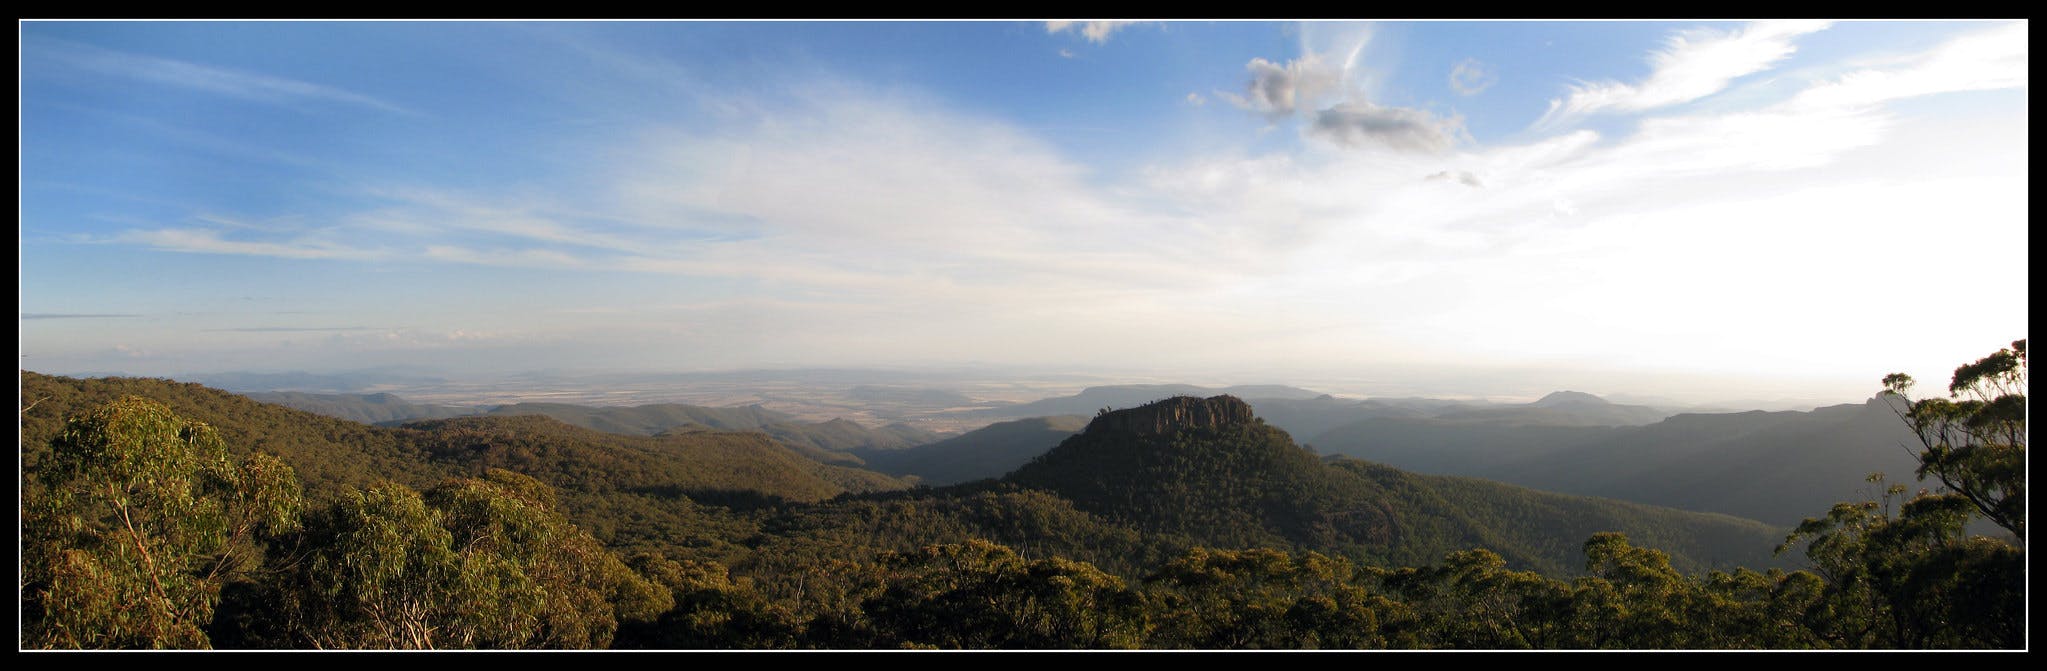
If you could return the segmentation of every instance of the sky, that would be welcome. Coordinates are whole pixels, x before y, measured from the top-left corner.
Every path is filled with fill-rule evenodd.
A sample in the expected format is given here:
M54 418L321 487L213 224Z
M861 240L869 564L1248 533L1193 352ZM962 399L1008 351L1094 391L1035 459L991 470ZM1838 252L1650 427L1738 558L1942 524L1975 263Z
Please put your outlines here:
M1679 398L1868 398L1885 373L1907 371L1938 392L1953 369L2026 335L2029 24L2023 21L1503 22L22 22L20 30L20 367L45 373L167 375L228 371L341 371L390 366L475 375L537 370L685 371L799 367L938 368L960 366L1127 375L1201 383L1296 383L1437 395L1514 396L1561 388Z

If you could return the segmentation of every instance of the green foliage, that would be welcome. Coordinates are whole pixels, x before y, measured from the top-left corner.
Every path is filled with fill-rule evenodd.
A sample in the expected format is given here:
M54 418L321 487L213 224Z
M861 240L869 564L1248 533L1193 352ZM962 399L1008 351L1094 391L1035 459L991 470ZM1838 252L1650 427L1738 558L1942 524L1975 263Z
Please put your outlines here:
M1814 611L1812 626L1829 646L1863 648L2010 648L2024 644L2023 550L1992 538L1968 536L1965 527L1975 508L1967 498L1954 494L1921 493L1891 511L1905 492L1900 485L1888 489L1882 502L1838 503L1825 518L1808 519L1788 537L1784 549L1799 541L1807 541L1806 554L1828 585Z
M732 578L725 567L714 562L670 559L659 553L645 553L635 556L628 565L669 592L674 607L652 621L623 624L614 647L669 649L752 649L796 647L802 640L803 630L792 611L769 601L755 588L751 578Z
M1925 450L1919 453L1918 477L1934 476L1950 491L1966 499L1983 516L2023 540L2025 536L2025 481L2027 356L2025 339L1974 362L1957 368L1949 386L1950 399L1931 398L1913 401L1905 395L1915 382L1902 372L1884 377L1885 391L1905 404L1898 414L1913 430Z
M422 490L451 477L473 476L493 466L530 475L554 488L569 519L604 542L628 549L655 550L679 545L729 559L740 553L734 541L752 534L752 524L731 511L802 501L819 501L842 493L905 489L907 482L869 471L819 463L758 434L707 432L654 437L608 434L537 417L476 417L418 423L405 428L373 427L267 404L197 385L136 378L73 379L22 372L22 394L30 406L22 412L23 470L34 471L66 418L127 395L141 395L163 402L181 415L215 426L234 457L269 452L293 468L305 484L308 501L325 506L351 493L389 481Z
M672 596L637 574L552 508L553 493L532 478L494 469L478 479L451 480L422 494L398 484L383 484L355 494L310 519L300 543L306 554L283 565L284 615L303 644L324 648L588 648L608 645L621 620L650 620L673 605Z
M646 436L707 430L757 432L772 436L777 442L815 458L855 449L899 449L934 441L938 435L903 424L872 428L844 419L813 423L797 422L793 416L756 406L715 408L678 404L655 404L626 407L593 407L559 403L526 403L500 406L487 413L499 417L542 415L573 425L604 432Z
M147 398L167 406L181 418L212 427L232 458L245 459L264 453L288 465L305 488L306 501L321 505L338 499L343 493L389 479L420 488L453 474L409 442L417 432L378 428L251 401L246 397L192 384L145 378L74 379L21 372L21 395L31 405L21 412L20 440L23 472L37 471L69 419L130 396Z
M464 587L451 533L440 525L438 517L411 488L393 483L361 491L309 518L303 541L311 555L287 568L287 613L304 644L319 648L430 648L449 638L461 639L463 633L443 631L451 609Z
M1427 563L1461 548L1487 547L1518 567L1567 572L1576 561L1575 539L1604 530L1622 530L1681 550L1680 561L1689 567L1768 559L1767 547L1782 531L1752 521L1611 501L1553 494L1472 479L1422 476L1352 459L1323 460L1294 444L1285 432L1259 423L1235 422L1212 428L1192 427L1153 436L1094 430L1074 436L1004 480L1053 492L1087 512L1155 534L1184 536L1201 545L1241 548L1264 547L1325 552L1374 563Z
M926 546L913 552L891 553L882 557L885 590L862 603L873 647L934 647L951 649L1136 648L1145 628L1143 603L1139 595L1127 589L1122 580L1083 563L1057 558L1026 560L1009 548L978 539L962 544Z
M1154 631L1147 646L1178 649L1382 648L1389 644L1380 626L1382 619L1400 621L1407 617L1405 606L1371 593L1354 579L1354 570L1349 561L1309 552L1296 559L1283 551L1264 549L1234 551L1197 548L1169 562L1145 580L1153 590Z
M1404 629L1415 646L1468 649L1743 649L1815 647L1816 641L1801 619L1816 598L1818 578L1806 573L1715 572L1700 579L1674 571L1661 551L1632 546L1622 534L1601 532L1583 544L1589 575L1567 582L1530 572L1508 570L1502 558L1482 550L1453 553L1439 566L1394 569L1381 578L1391 592L1405 598L1416 620Z
M1625 501L1551 493L1474 478L1422 475L1354 459L1338 458L1331 464L1355 474L1378 489L1378 495L1396 515L1399 544L1374 559L1393 565L1427 563L1461 548L1483 547L1501 555L1511 567L1561 575L1576 571L1582 551L1578 540L1605 531L1618 531L1667 551L1673 565L1686 572L1770 562L1768 547L1782 535L1782 529L1735 517L1669 509Z
M1262 422L1227 422L1153 433L1079 434L1008 479L910 491L889 477L820 463L756 434L697 432L648 437L604 434L537 417L469 417L385 430L319 418L188 385L149 380L75 381L24 373L23 450L23 645L53 647L698 648L1645 648L2016 647L2024 644L2023 551L2007 541L1966 535L1966 523L2023 497L2022 486L1977 487L1987 509L1963 490L2005 476L1984 435L2024 448L1999 400L2023 393L2023 344L1965 368L1956 389L1990 396L1923 406L1950 450L1924 472L1956 479L1954 490L1842 505L1795 531L1784 548L1803 542L1813 571L1695 570L1751 562L1740 548L1764 538L1755 522L1527 490L1468 478L1421 476L1353 459L1321 460ZM318 474L314 511L300 524L294 470ZM118 397L122 390L161 392L169 406Z
M1665 649L1693 647L1689 630L1698 623L1688 617L1688 603L1696 594L1698 586L1671 568L1665 554L1652 549L1633 547L1622 534L1604 533L1594 536L1585 543L1586 566L1593 578L1578 581L1574 596L1575 621L1587 635L1584 641L1591 647L1610 647L1609 643L1621 643L1626 647Z
M1574 596L1568 585L1533 572L1508 570L1504 558L1487 550L1472 550L1450 553L1439 566L1401 568L1384 572L1381 578L1390 592L1404 598L1414 620L1404 628L1409 647L1476 649L1513 649L1567 647L1567 618Z
M1907 500L1904 485L1889 485L1881 500L1836 504L1825 517L1808 519L1788 537L1780 552L1801 541L1808 543L1804 552L1827 583L1808 620L1828 645L1869 648L2010 648L2024 646L2024 549L2012 543L1967 533L1970 519L1981 516L2010 532L2021 544L2025 536L2025 386L2028 375L2024 339L1956 370L1949 388L1951 399L1912 400L1904 395L1914 384L1907 374L1885 376L1885 392L1904 402L1898 413L1920 440L1918 477L1932 476L1944 486L1942 491L1921 490ZM1880 472L1869 477L1872 483L1883 483Z
M260 454L238 461L229 456L217 433L209 426L187 421L161 403L129 396L70 420L51 443L47 459L33 472L42 488L23 501L22 542L23 641L28 646L62 648L201 648L211 646L205 628L211 621L224 583L239 577L260 553L259 537L295 526L301 493L291 468Z

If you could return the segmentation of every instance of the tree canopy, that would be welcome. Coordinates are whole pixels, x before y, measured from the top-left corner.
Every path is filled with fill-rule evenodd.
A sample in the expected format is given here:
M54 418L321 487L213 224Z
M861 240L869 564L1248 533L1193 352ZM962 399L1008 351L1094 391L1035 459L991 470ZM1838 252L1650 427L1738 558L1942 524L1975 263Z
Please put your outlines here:
M1949 491L1964 498L1985 518L2013 533L2021 542L2025 537L2025 470L2027 395L2027 366L2026 341L2021 339L1998 351L1956 369L1948 387L1949 397L1912 400L1905 394L1915 385L1911 376L1899 372L1883 378L1886 392L1900 401L1899 413L1921 442L1919 478L1934 477Z
M40 489L24 492L22 530L24 644L40 647L85 648L183 648L211 646L204 628L212 619L223 584L256 563L258 535L295 528L302 495L292 469L264 454L233 460L212 427L185 420L158 401L128 396L69 421L51 444L47 462L36 475Z

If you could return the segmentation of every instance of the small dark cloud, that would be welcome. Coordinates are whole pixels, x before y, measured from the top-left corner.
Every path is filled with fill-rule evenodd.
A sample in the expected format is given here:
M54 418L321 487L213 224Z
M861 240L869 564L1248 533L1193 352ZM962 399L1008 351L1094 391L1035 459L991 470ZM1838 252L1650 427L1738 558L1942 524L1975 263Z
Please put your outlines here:
M1483 188L1484 184L1476 175L1468 171L1451 171L1445 170L1428 176L1424 179L1433 181L1454 179L1465 185L1477 188Z
M1307 103L1336 84L1336 74L1322 64L1317 57L1311 55L1282 65L1254 57L1245 67L1252 73L1252 80L1247 84L1247 97L1228 96L1230 100L1241 107L1266 114L1271 117L1282 117L1292 114L1300 104Z
M56 319L86 319L109 318L133 318L142 316L135 314L96 314L74 313L20 313L20 319L25 320Z
M1452 133L1458 124L1456 119L1439 119L1424 111L1408 108L1382 107L1366 103L1344 103L1318 112L1311 131L1347 148L1376 144L1407 151L1436 152L1447 150L1452 144Z

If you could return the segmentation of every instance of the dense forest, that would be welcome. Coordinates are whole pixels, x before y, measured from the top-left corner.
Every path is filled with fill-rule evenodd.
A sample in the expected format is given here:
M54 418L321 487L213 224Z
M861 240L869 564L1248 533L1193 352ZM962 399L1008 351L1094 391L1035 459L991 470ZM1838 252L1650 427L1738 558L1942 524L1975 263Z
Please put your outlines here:
M696 430L595 430L537 414L493 413L378 427L295 410L196 385L149 379L76 379L21 372L22 648L590 648L1705 649L2024 648L2025 341L2021 342L1956 370L1946 397L1911 399L1912 379L1886 377L1883 397L1919 448L1913 472L1869 475L1870 500L1835 502L1791 528L1725 515L1547 492L1473 478L1419 475L1383 464L1308 450L1234 396L1178 397L1098 414L1081 428L1040 422L1009 425L1004 435L1069 435L1043 454L990 449L1021 464L1005 476L933 487L837 455L942 455L942 442L902 449L932 436L896 429L890 442L859 444L872 430L759 415L730 431L703 416Z

